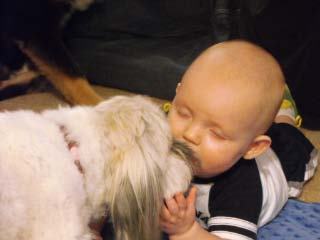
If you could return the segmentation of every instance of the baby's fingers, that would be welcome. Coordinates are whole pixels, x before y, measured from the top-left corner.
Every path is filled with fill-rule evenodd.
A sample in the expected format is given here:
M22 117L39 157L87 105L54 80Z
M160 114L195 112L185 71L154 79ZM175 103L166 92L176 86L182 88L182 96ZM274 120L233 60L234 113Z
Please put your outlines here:
M165 205L163 205L160 213L160 220L163 222L170 223L174 224L176 221L177 220L175 216L171 215L171 214Z
M181 193L177 193L175 196L176 202L178 206L179 210L178 216L181 218L184 218L186 210L187 210L187 201L183 194Z
M186 200L189 207L190 206L194 206L195 204L197 193L197 188L193 186L190 190L188 196Z
M177 193L175 196L176 202L178 206L179 210L185 210L187 207L187 203L186 199L182 193Z
M175 199L173 198L169 199L166 199L165 202L168 209L171 215L177 215L179 212L179 207Z

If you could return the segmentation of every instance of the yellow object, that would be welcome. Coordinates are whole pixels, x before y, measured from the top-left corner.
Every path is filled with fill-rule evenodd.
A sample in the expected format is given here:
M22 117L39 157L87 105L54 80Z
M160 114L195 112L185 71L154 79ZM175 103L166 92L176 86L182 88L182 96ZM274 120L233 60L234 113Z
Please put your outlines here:
M297 127L300 127L302 123L302 117L299 115L297 115L295 119L295 123Z
M169 112L171 107L171 103L169 102L167 102L163 104L162 107L163 111L166 113L168 113Z
M289 116L293 119L296 126L299 127L300 127L302 123L302 119L300 115L298 113L294 104L291 100L285 99L283 99L280 109L279 113L280 115L283 114Z
M295 123L297 127L300 127L302 123L302 117L300 116L294 100L289 89L287 85L286 85L284 97L283 101L281 105L281 109L292 109L294 113L294 115Z
M281 107L283 109L293 108L293 104L291 103L292 102L286 99L285 98L282 102Z

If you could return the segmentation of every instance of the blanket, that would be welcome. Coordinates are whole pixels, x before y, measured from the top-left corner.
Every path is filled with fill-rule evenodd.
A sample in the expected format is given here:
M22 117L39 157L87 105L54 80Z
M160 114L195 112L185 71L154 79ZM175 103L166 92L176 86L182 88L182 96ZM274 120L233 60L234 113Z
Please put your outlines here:
M289 200L283 209L277 217L271 222L260 229L258 233L258 240L320 240L320 203L308 203L296 200Z

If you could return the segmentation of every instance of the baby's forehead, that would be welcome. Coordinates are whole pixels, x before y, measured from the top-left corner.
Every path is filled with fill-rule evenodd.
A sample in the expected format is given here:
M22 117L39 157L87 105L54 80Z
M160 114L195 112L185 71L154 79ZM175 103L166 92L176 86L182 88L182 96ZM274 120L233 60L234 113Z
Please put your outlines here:
M229 123L236 126L243 125L247 126L251 124L250 117L257 115L259 107L259 101L254 97L255 93L250 93L250 91L244 92L239 87L229 86L216 86L218 85L201 87L199 85L195 86L186 82L182 82L177 92L176 99L178 103L185 106L195 113L200 113L210 119L218 121L220 125Z

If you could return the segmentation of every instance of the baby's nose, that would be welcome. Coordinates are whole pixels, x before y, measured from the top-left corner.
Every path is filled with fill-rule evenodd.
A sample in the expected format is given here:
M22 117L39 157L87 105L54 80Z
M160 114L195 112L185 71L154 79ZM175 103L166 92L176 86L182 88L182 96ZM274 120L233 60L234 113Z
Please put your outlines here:
M184 131L183 138L186 142L191 143L189 144L199 145L201 141L201 137L200 130L197 126L193 125L191 125Z

